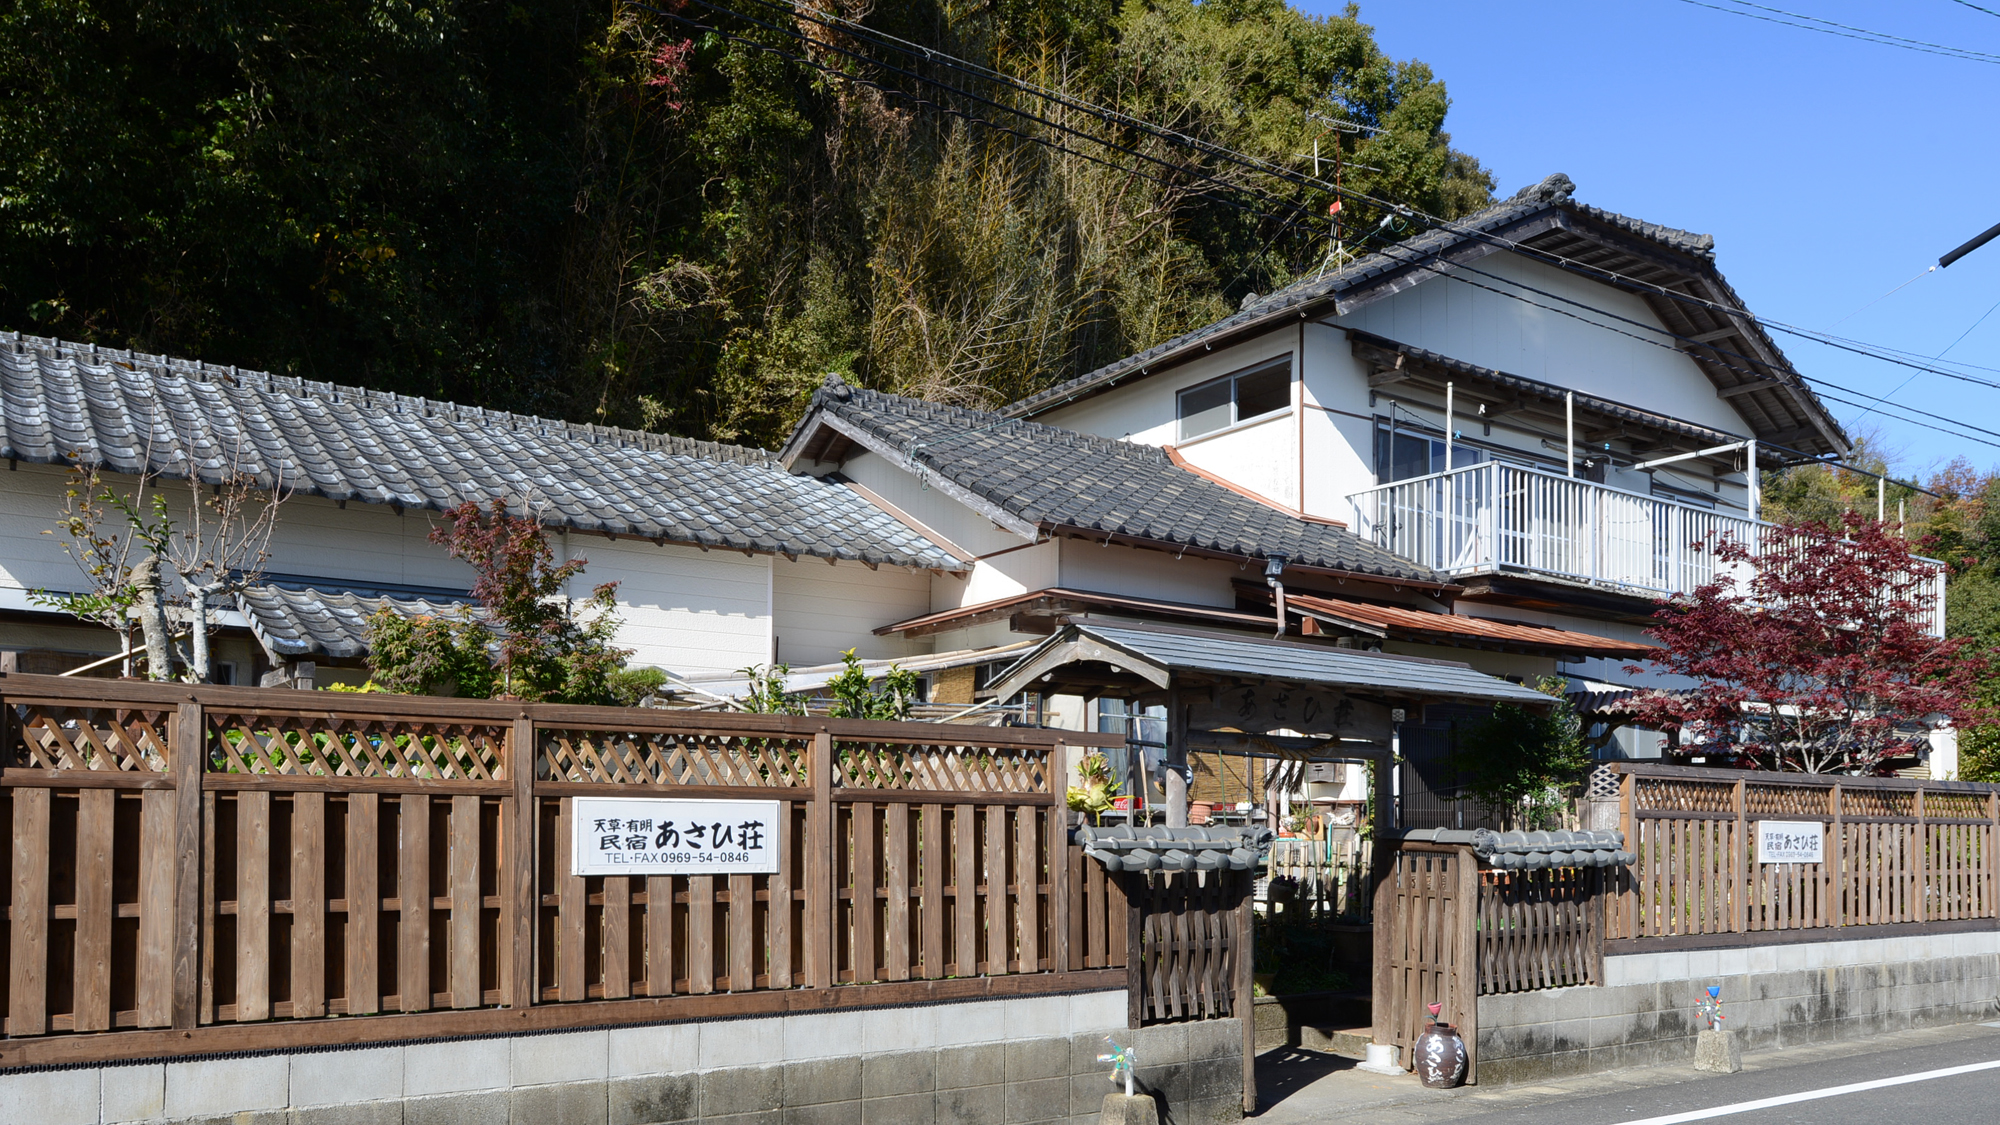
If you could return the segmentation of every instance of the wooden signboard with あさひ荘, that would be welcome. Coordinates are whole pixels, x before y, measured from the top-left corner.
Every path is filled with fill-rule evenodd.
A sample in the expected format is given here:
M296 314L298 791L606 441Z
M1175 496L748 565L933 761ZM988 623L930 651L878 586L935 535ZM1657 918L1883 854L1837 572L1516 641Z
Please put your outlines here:
M1758 863L1824 863L1825 824L1815 821L1779 821L1763 820L1756 823L1757 857Z
M780 801L591 798L574 798L572 875L696 875L777 873L779 868Z

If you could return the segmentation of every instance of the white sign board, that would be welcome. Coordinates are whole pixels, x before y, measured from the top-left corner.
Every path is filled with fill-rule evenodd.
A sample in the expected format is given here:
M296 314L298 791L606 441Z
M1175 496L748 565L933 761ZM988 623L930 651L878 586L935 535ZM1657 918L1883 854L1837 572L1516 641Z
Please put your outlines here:
M781 801L651 799L578 797L573 799L572 875L698 875L776 873L779 869Z
M1821 822L1757 821L1756 825L1757 843L1757 860L1761 863L1819 863L1824 861L1824 839L1825 825Z

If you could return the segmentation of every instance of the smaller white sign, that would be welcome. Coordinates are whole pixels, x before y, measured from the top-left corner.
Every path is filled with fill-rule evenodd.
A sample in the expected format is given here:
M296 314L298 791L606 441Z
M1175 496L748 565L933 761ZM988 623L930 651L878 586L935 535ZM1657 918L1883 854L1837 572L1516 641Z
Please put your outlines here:
M778 873L781 801L694 800L578 797L573 800L572 875L696 875Z
M1825 825L1821 822L1758 821L1756 825L1757 839L1757 858L1759 863L1820 863L1824 861L1824 841Z

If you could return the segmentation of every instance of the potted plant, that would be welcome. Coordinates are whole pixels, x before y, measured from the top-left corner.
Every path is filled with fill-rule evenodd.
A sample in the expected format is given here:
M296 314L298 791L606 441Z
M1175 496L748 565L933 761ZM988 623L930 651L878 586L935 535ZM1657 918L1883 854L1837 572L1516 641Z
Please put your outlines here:
M1094 753L1083 758L1078 766L1080 785L1067 788L1066 801L1069 809L1089 815L1094 823L1098 823L1102 813L1113 806L1116 799L1109 761L1103 754Z

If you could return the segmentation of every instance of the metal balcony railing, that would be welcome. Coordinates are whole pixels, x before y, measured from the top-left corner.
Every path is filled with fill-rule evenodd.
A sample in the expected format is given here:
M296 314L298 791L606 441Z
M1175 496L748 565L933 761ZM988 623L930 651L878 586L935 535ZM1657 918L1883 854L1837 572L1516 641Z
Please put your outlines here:
M1489 462L1376 487L1351 495L1355 532L1398 555L1452 576L1509 572L1544 575L1654 597L1689 592L1714 580L1721 565L1712 553L1696 546L1723 535L1754 544L1769 525L1676 501L1500 462ZM1919 597L1930 633L1942 635L1944 627L1944 570L1932 560L1923 560L1931 568Z

